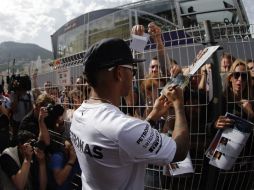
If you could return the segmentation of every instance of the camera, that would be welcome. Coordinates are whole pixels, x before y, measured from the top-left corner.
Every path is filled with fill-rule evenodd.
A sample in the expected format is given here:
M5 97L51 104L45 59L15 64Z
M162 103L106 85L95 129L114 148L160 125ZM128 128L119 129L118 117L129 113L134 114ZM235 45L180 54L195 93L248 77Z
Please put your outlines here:
M52 104L48 104L46 108L49 114L50 113L54 110L54 105Z
M38 142L34 139L33 138L30 142L30 145L33 147L38 147Z
M53 129L54 127L54 125L57 120L59 116L63 115L64 111L63 105L62 107L60 104L52 105L54 104L48 104L46 107L46 108L48 112L48 116L46 117L45 118L45 124L46 124L48 129Z
M21 90L30 91L31 89L31 80L29 76L27 75L22 75L24 76L18 75L12 75L11 77L7 76L8 90L10 91L8 92L13 91L15 92Z
M34 139L33 139L29 142L30 144L33 148L38 148L42 150L46 149L45 148L45 146L43 142L37 141Z
M48 112L48 113L51 117L51 115L53 116L57 116L55 117L61 116L64 112L64 108L60 105L58 104L54 105L50 103L51 104L48 104L46 108Z

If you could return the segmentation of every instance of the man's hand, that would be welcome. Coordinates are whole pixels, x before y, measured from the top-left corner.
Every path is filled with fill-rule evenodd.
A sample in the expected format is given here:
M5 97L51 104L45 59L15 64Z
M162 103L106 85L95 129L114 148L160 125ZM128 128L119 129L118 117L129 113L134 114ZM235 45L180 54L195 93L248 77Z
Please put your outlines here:
M48 112L46 107L42 107L40 108L39 117L39 122L44 122L44 119L48 116Z
M164 96L162 95L156 99L154 104L152 112L156 112L156 115L160 116L159 117L165 114L166 114L166 113L169 109L169 108L172 103L168 101L168 99Z
M26 143L21 146L21 150L23 153L25 159L30 162L32 160L32 156L34 152L33 153L33 148L30 143Z
M160 42L162 42L161 35L161 28L158 26L153 22L152 22L148 24L148 32L156 44Z
M247 100L243 99L240 101L240 106L243 110L248 116L249 117L251 118L249 119L253 119L254 117L254 110L253 110L251 102Z
M182 69L181 66L173 63L171 67L170 68L170 75L171 77L175 77L180 73L182 73Z
M143 25L136 25L132 27L131 35L132 34L140 36L143 36L145 31L145 29Z
M169 101L174 103L172 104L177 103L182 103L182 104L184 103L183 92L181 88L177 85L170 85L168 88L163 90L164 97L165 95L166 97L168 100Z

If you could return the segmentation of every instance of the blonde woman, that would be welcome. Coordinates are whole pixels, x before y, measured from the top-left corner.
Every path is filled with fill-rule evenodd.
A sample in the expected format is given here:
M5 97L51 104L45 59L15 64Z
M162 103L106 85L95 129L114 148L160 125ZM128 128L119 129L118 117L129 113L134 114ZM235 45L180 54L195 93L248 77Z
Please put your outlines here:
M225 90L224 95L223 112L229 112L239 116L243 118L253 122L254 118L254 104L252 93L250 71L249 73L247 65L243 60L237 59L232 65L225 81ZM222 186L218 185L216 189L234 189L234 187L241 187L241 189L250 189L249 185L251 185L253 180L252 178L253 174L251 171L253 170L254 151L253 146L254 143L253 138L253 132L249 137L245 146L240 155L236 161L232 170L233 172L225 173L227 174L220 173L218 179L217 184L223 184ZM224 116L220 116L215 123L215 128L220 129L226 128L231 126L235 121ZM239 179L233 182L232 179Z
M251 86L251 76L247 66L246 62L243 61L239 59L236 59L236 60L232 65L230 69L227 77L225 81L225 85L224 98L225 103L223 106L223 111L225 112L229 112L242 117L246 119L248 119L252 121L254 120L254 113L253 108L254 110L253 99L253 89ZM222 122L218 121L216 127L219 128L223 128L229 125L222 120Z

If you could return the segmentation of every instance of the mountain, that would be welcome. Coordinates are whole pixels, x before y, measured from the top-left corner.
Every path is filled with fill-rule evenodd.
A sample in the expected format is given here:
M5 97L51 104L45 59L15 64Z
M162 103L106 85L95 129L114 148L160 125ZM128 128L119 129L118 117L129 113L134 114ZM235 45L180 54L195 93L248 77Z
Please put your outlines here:
M0 64L8 64L8 62L12 62L14 58L17 64L18 63L24 63L29 62L33 60L37 60L38 56L40 56L42 60L45 59L51 59L54 57L53 56L52 52L39 46L35 44L25 43L20 43L8 41L9 42L4 42L0 43Z

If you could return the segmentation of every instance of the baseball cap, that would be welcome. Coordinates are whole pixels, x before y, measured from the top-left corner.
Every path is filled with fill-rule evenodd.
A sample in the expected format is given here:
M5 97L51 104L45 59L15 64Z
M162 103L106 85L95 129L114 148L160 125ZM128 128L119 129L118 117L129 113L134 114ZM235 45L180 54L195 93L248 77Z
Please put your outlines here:
M139 62L143 62L146 60L142 59L135 59L133 58L131 50L124 40L117 38L107 38L98 42L91 46L85 54L84 57L84 64L85 68L84 72L87 73L93 71L97 71L103 69L109 68L114 66L121 65L129 64L132 65Z

